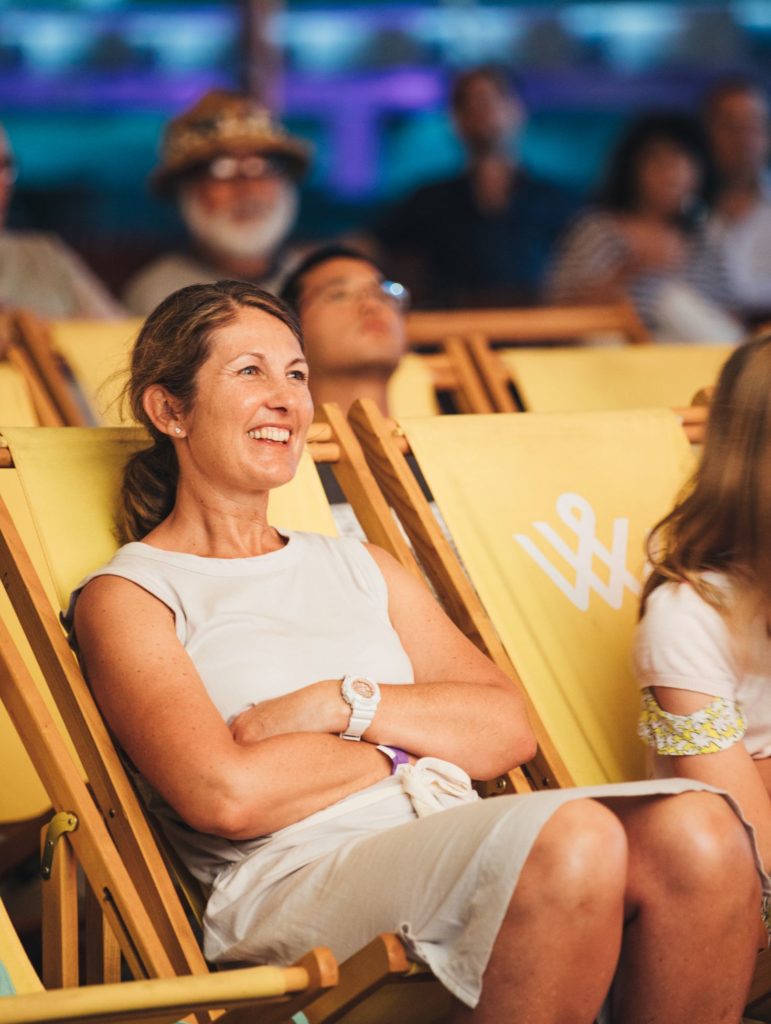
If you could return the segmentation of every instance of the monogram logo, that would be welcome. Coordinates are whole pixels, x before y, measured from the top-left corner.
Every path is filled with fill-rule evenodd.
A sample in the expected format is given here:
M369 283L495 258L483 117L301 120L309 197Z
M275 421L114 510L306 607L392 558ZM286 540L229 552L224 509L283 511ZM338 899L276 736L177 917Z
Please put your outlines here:
M577 536L577 546L574 551L547 522L534 522L533 527L541 535L575 572L575 583L571 583L550 561L527 535L515 533L513 537L578 609L586 612L589 606L590 591L594 589L612 609L621 609L625 587L638 596L642 587L626 567L629 526L629 518L618 518L613 521L611 545L609 550L596 537L596 515L586 499L575 493L564 493L556 500L556 511L562 522ZM595 557L609 569L607 584L593 571L593 561Z

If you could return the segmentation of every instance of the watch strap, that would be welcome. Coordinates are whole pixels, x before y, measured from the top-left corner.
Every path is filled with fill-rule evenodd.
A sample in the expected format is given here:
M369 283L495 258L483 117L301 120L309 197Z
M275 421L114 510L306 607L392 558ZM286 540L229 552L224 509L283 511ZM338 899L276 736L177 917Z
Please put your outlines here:
M360 740L363 734L372 722L375 714L376 708L351 708L351 712L348 724L345 731L340 734L341 738L349 740Z

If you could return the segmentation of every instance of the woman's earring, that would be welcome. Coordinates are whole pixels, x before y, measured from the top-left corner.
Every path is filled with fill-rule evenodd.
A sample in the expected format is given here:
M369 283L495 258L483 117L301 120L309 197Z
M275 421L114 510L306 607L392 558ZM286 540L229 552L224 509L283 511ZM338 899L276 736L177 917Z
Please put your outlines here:
M181 434L181 429L179 426L175 426L174 431L177 435Z

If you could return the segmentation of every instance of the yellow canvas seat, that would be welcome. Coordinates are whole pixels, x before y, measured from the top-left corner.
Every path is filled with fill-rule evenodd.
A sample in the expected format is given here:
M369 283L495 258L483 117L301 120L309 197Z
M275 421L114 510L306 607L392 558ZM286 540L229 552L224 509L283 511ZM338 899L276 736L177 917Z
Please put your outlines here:
M434 379L426 360L416 353L408 353L402 359L388 386L388 402L390 410L396 418L415 416L429 416L438 414L440 410L434 384Z
M505 415L404 420L398 426L427 481L486 613L521 681L557 755L551 774L558 783L592 784L644 776L643 749L636 739L637 696L628 656L631 631L636 620L646 532L668 509L692 468L692 456L678 419L669 411L563 415ZM409 478L391 431L372 407L361 402L351 417L379 480L428 569L427 540L412 506L420 503L416 492L408 494ZM447 581L433 578L441 595Z
M0 422L21 426L33 426L38 425L39 421L30 389L28 384L19 368L10 362L4 361L0 363Z
M714 383L733 347L727 345L663 344L639 346L547 349L501 349L494 351L477 343L476 351L478 364L499 411L514 411L516 405L508 385L513 385L523 407L532 412L576 412L598 410L683 407L688 405L699 390Z
M94 423L107 426L118 426L127 422L127 412L122 408L120 397L127 375L132 347L142 322L139 317L115 321L71 320L50 321L48 325L52 347L66 362L90 411Z
M83 763L103 820L84 822L68 837L95 892L109 893L109 923L134 974L205 973L207 968L133 788L64 637L56 615L81 577L110 557L117 544L112 531L112 512L123 462L129 452L146 441L136 428L7 431L5 437L40 536L56 594L55 608L39 591L39 584L6 509L0 506L0 564L9 577L9 593L18 610ZM341 985L302 1005L310 1024L341 1019L352 1022L391 1019L391 1009L375 1010L372 1006L393 1007L393 1017L422 1024L441 1020L449 1003L447 994L429 975L407 960L404 948L395 936L379 936L341 967ZM78 786L71 774L54 765L39 722L44 713L38 700L34 716L25 703L28 688L10 683L8 672L0 671L0 691L58 810L66 810ZM279 526L335 532L332 517L309 453L294 481L271 498L270 519ZM352 436L340 440L329 424L313 428L317 442L308 446L318 459L335 459L341 464L340 475L365 504L362 520L367 522L366 501L384 505ZM398 557L412 558L395 524L379 525L383 514L378 509L373 534ZM120 861L103 864L103 847L113 841ZM88 814L87 797L79 791L78 819ZM137 904L148 917L140 937L136 915ZM402 995L405 979L411 983Z

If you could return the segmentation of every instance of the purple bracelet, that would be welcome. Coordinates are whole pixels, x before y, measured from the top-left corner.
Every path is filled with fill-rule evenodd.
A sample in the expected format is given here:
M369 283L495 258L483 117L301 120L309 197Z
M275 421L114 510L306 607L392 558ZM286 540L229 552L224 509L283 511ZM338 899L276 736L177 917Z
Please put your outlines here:
M392 764L391 774L394 775L402 764L409 764L409 756L403 749L380 744L376 748L385 754L391 760Z

